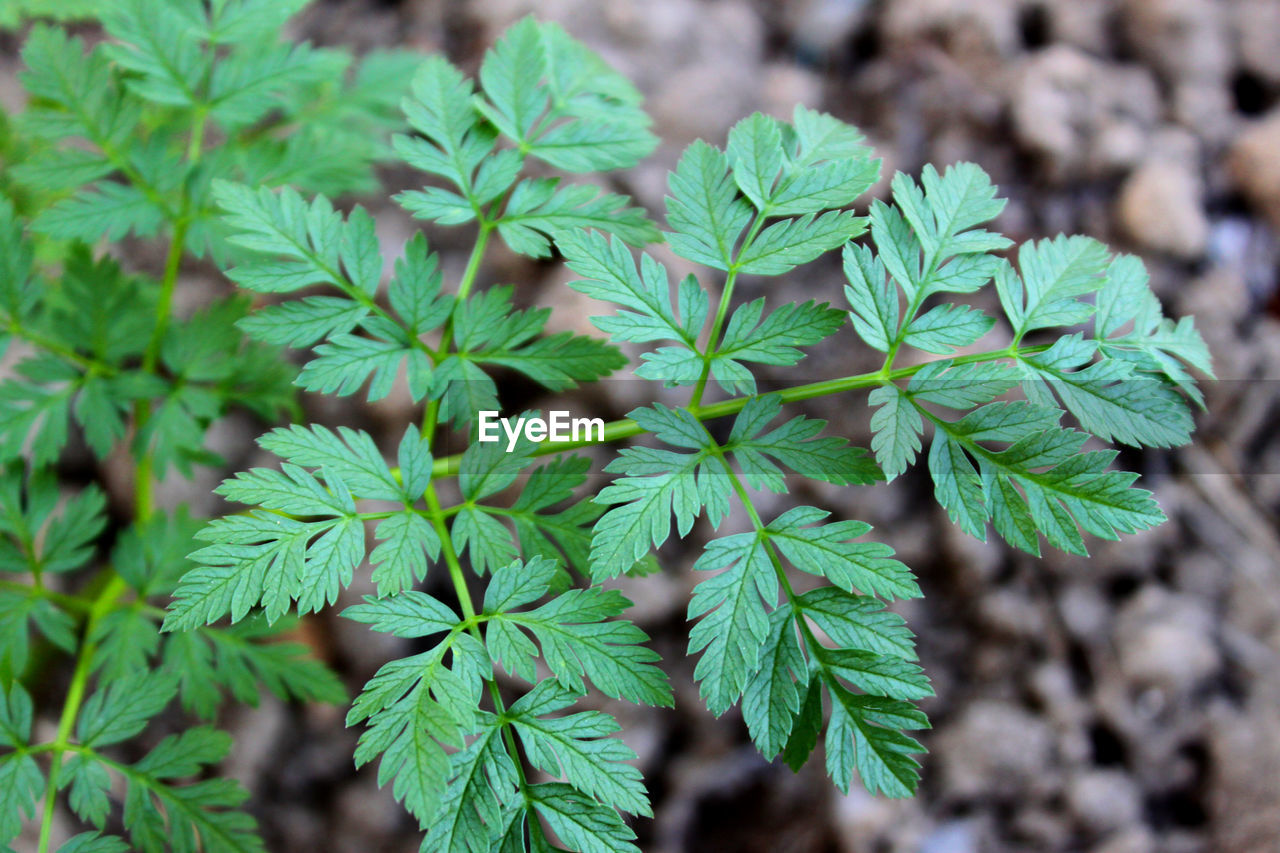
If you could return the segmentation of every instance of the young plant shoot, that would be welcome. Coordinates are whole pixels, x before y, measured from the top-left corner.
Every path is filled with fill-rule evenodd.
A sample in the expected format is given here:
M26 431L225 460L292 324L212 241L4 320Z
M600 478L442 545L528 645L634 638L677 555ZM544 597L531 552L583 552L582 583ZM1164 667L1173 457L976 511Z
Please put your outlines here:
M1013 243L988 227L1005 206L984 171L970 162L892 178L891 201L865 201L881 165L853 126L799 105L788 122L757 113L734 125L722 147L699 140L678 158L661 217L574 175L630 169L658 145L636 89L561 27L525 18L486 52L474 82L442 56L347 53L283 41L279 31L299 0L121 0L100 6L106 40L92 46L54 26L31 28L22 51L29 104L0 138L0 343L14 367L0 382L0 847L27 829L45 851L263 851L239 784L210 774L232 745L211 723L226 699L255 703L262 688L283 699L341 704L361 733L355 755L421 825L423 852L637 851L629 817L651 815L648 790L617 722L590 694L658 707L673 704L668 672L609 580L657 571L656 549L700 524L709 540L694 563L688 645L702 702L717 716L737 707L760 754L798 768L816 755L837 788L905 798L917 789L930 684L893 602L922 595L912 571L893 556L894 533L792 498L779 513L760 493L787 493L803 479L870 488L925 466L940 506L965 533L1038 554L1044 546L1084 555L1091 539L1112 539L1162 523L1163 511L1107 446L1170 447L1191 441L1196 372L1211 376L1208 353L1191 319L1165 319L1140 262L1082 236ZM341 616L416 643L414 655L386 662L349 703L342 683L303 645L278 639L367 571L377 590ZM413 217L474 235L469 262L451 281L422 233L398 248L388 281L373 216L333 200L375 188L372 164L393 157L424 173L424 187L395 197ZM237 408L257 415L276 465L239 472L216 489L232 508L209 520L157 500L156 483L223 464L206 441L210 426ZM549 307L518 308L514 285L488 282L485 252L499 242L521 256L564 259L576 291L609 305L591 320L600 335L548 331ZM651 381L654 401L611 423L583 409L517 412L501 399L497 373L516 373L552 394L621 374ZM407 393L417 405L392 447L357 429L303 423L295 391L373 399ZM844 289L800 303L736 295L742 276L778 277L835 252L843 263ZM759 393L760 370L775 379L829 339L877 354L878 369ZM826 394L872 408L870 449L857 448L793 404ZM131 460L132 494L60 481L58 463L82 445L99 460ZM199 310L174 310L183 273L198 261L225 274L223 287L202 286ZM701 271L678 280L646 246L660 242ZM58 848L53 815L63 808L84 831ZM610 447L605 477L574 449Z

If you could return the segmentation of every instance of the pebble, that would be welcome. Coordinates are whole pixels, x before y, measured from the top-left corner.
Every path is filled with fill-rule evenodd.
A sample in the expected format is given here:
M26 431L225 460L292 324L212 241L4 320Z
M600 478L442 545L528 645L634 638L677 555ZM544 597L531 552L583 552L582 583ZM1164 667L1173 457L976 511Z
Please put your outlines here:
M1109 836L1095 847L1091 848L1090 853L1154 853L1157 849L1157 839L1149 828L1140 825L1128 828Z
M1120 191L1116 213L1121 225L1132 239L1143 248L1166 253L1182 260L1193 260L1203 255L1208 244L1209 222L1203 206L1204 186L1199 174L1188 164L1166 157L1154 157L1144 162L1127 178Z
M1221 658L1213 639L1213 619L1200 603L1190 597L1174 594L1152 584L1144 589L1124 606L1117 617L1115 640L1121 672L1135 686L1160 688L1176 693L1184 693L1218 670Z
M1276 86L1280 86L1280 49L1277 49L1280 36L1280 4L1272 0L1236 0L1228 6L1234 38L1237 44L1240 62L1245 70Z
M1127 0L1123 3L1125 28L1141 56L1171 82L1206 81L1223 81L1231 63L1228 32L1223 14L1226 4L1212 0Z
M871 5L869 0L802 0L780 5L784 20L798 49L807 54L822 56L833 52L863 24Z
M1018 8L1021 0L897 0L887 5L883 24L884 34L892 41L911 41L933 34L941 35L951 52L961 58L989 62L996 57L1006 57L1016 53L1020 45L1018 26Z
M1138 791L1133 781L1127 774L1113 770L1093 770L1078 775L1069 782L1066 791L1067 802L1073 815L1090 831L1106 832L1131 825L1139 819L1142 805Z
M1015 133L1021 145L1044 158L1050 177L1061 182L1085 176L1095 177L1118 171L1138 162L1147 151L1149 137L1159 116L1160 100L1155 80L1144 67L1103 62L1076 48L1057 44L1029 56L1014 77L1011 108Z
M832 818L837 834L846 841L848 849L855 849L867 839L882 837L894 833L895 829L919 820L918 805L913 801L897 801L871 795L859 785L852 785L847 795L836 796L833 800Z
M1236 187L1257 210L1268 218L1274 230L1280 235L1280 155L1280 109L1276 109L1240 133L1230 148L1227 165Z
M921 853L977 853L980 849L975 823L971 820L958 820L947 822L925 837L919 849Z
M1034 780L1038 788L1046 781L1044 774L1052 756L1053 740L1051 731L1043 719L1012 703L984 699L973 702L936 737L938 762L946 788L953 796L968 797L997 792L1009 795L1027 796L1026 786Z

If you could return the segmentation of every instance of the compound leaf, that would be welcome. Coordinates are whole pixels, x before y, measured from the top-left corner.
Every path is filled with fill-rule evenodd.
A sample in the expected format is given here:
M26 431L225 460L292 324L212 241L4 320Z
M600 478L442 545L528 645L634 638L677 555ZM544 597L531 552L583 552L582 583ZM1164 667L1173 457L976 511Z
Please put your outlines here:
M695 586L688 610L689 619L701 618L690 631L689 654L702 653L694 672L707 708L717 716L725 712L741 695L750 679L759 670L761 653L769 633L769 608L775 605L778 595L778 582L767 552L764 537L756 533L743 533L712 540L693 566L696 571L724 570Z

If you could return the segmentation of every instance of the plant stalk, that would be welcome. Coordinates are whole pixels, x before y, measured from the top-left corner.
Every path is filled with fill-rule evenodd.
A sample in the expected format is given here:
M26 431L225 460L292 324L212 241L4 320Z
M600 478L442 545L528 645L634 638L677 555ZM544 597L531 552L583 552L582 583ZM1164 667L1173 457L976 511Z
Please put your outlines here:
M71 740L78 715L85 698L97 648L94 636L102 619L110 613L118 600L128 590L128 584L112 567L103 570L111 576L90 606L84 628L83 638L61 713L55 740L51 746L51 761L45 792L37 853L49 853L53 817L63 754L72 745ZM143 357L143 371L152 374L156 372L161 348L170 317L173 296L177 282L188 225L184 216L176 223L169 248L152 333ZM144 522L154 514L153 461L150 450L142 449L135 466L135 520ZM135 429L141 430L151 415L150 401L140 401L135 408Z
M477 641L484 643L484 638L478 626L479 621L460 561L453 546L449 530L445 522L445 513L434 485L430 484L427 488L425 498L432 524L441 543L441 549L467 629ZM509 725L505 718L505 705L495 678L486 679L487 687L496 713L501 720L502 734L505 747L516 769L521 795L528 801L528 785L522 758ZM531 831L542 831L536 819L531 822Z
M716 351L731 302L738 274L736 257L726 278L703 356L703 368L690 400L690 408L697 408L700 404L711 372L711 361ZM752 243L764 224L767 214L767 208L757 215L737 254L739 255Z
M886 374L883 369L872 372L852 375L791 387L775 392L783 403L792 403L880 385L889 382L908 379L931 362L891 370ZM632 419L626 418L605 424L601 437L562 441L543 441L533 452L534 456L548 455L586 447L615 443L647 432ZM703 406L691 405L686 409L699 420L705 421L736 414L752 399L759 395L746 395ZM965 364L1011 358L1046 351L1048 344L1016 348L1011 347L950 358L954 364ZM461 460L461 453L437 458L433 462L433 478L438 479L457 475Z

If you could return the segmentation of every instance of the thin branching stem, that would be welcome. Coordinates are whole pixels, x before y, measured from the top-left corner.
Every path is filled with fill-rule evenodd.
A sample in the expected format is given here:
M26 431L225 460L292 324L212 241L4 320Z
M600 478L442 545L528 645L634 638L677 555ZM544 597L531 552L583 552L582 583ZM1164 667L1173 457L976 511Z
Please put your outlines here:
M52 759L46 785L37 853L46 853L50 848L52 822L63 754L70 743L77 718L86 695L88 682L92 674L98 645L95 637L100 623L114 608L118 600L128 590L128 584L112 567L106 567L110 577L91 604L84 624L82 640L72 677L60 716L56 737L51 751ZM175 223L168 251L152 333L143 358L143 371L153 375L157 372L161 348L170 317L173 295L177 284L188 225L185 215ZM150 448L143 447L138 456L134 473L135 501L135 519L141 523L147 520L154 514L154 459ZM151 415L151 402L143 399L135 408L135 429L140 432Z
M486 219L481 225L457 291L455 305L460 305L468 296L477 278L493 226ZM421 433L425 437L433 437L438 421L440 404L438 400L430 400L425 409ZM440 344L437 350L438 357L433 356L433 362L437 362L448 356L453 340L453 322L451 317L446 323L443 330Z
M717 443L714 451L724 468L734 490L766 552L781 587L791 608L794 621L805 638L807 644L815 654L820 654L822 647L808 622L803 616L803 607L795 590L791 583L776 547L769 537L767 530L739 474L734 469L721 448ZM708 440L714 441L708 432Z
M43 334L27 327L14 320L8 324L7 332L35 347L43 350L75 365L88 372L102 376L113 376L119 372L115 366L89 356L86 356Z
M690 400L690 407L695 408L700 405L710 374L712 361L719 343L732 298L738 275L738 266L736 258L728 273L722 291L703 356L703 365L701 373ZM749 231L737 253L738 258L749 247L763 226L768 214L767 208L757 215Z
M477 641L484 643L484 638L478 626L480 620L471 596L460 560L454 548L448 527L445 521L446 516L433 483L427 487L426 501L430 518L441 544L442 553L467 629ZM521 795L529 803L529 789L522 758L505 714L506 707L495 679L489 678L485 682L496 713L501 721L502 734L505 747L516 769ZM534 820L530 822L531 831L541 832L541 826Z
M917 364L888 371L881 370L784 388L775 393L785 403L791 403L858 390L910 378L931 362ZM604 424L601 437L562 441L543 441L533 452L534 457L565 452L586 447L611 444L643 434L646 430L629 417ZM687 410L701 422L737 414L747 403L759 395L746 395L703 406L689 404ZM1011 347L960 356L950 359L956 365L1000 360L1046 351L1048 344L1016 348ZM461 453L437 458L433 462L433 477L438 479L457 475L462 457Z
M467 629L477 641L484 643L483 635L478 626L479 620L459 558L454 548L446 519L457 512L458 508L452 507L447 510L442 506L435 485L430 484L425 495L429 518L441 542L442 552ZM495 712L500 719L504 746L516 770L521 795L527 805L530 801L529 788L522 757L509 723L505 717L506 708L496 681L491 677L485 681ZM481 226L457 291L457 298L459 304L468 296L477 278L492 228L486 220ZM429 440L434 436L440 401L434 400L427 405L421 434ZM439 350L442 355L447 354L452 344L452 319L445 325ZM530 831L541 834L541 827L536 819L530 822Z

